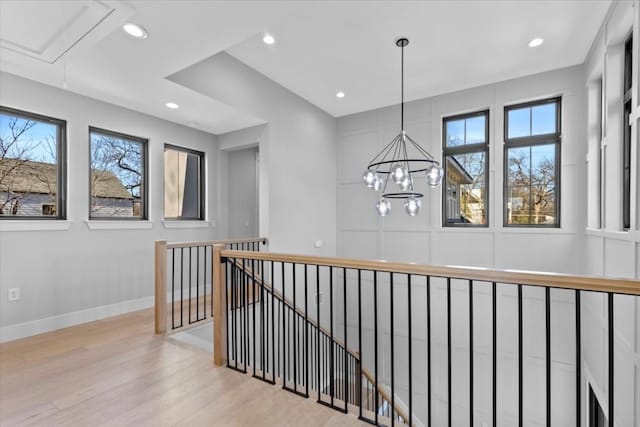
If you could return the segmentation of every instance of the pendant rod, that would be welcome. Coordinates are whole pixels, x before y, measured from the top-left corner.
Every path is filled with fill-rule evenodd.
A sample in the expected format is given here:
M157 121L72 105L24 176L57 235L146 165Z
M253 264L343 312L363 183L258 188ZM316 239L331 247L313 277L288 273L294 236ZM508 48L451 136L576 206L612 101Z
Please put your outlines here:
M401 131L405 132L404 131L404 49L405 45L403 43L401 46Z

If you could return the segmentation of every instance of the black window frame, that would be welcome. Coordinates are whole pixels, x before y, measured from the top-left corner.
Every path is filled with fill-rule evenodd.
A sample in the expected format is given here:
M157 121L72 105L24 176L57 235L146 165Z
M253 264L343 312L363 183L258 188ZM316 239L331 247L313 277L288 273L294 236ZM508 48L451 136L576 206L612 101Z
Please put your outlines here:
M633 33L630 33L624 43L623 81L622 112L622 147L621 170L622 186L621 184L622 196L622 210L621 214L622 228L625 231L629 231L631 227L631 127L630 116L632 109L632 74L633 60L632 56L633 48Z
M10 215L4 214L0 215L0 219L5 220L50 220L54 221L67 219L67 121L49 116L44 115L10 107L0 105L0 113L11 115L29 120L33 120L51 124L57 126L56 161L56 216L34 215Z
M503 227L524 228L561 228L561 151L562 129L562 96L557 96L522 103L505 105L504 110L504 120L503 169ZM555 197L554 210L555 223L551 224L509 224L508 222L508 150L512 148L541 146L541 145L555 144L555 184L554 193ZM550 103L556 103L556 127L555 132L546 134L509 138L508 130L509 128L509 111L525 108L529 108Z
M171 144L164 144L163 157L167 150L167 149L186 153L198 156L199 160L199 167L200 171L199 176L199 217L187 217L183 216L177 217L167 217L164 207L165 177L165 170L163 166L163 219L166 221L206 221L206 184L205 161L205 153L203 152L184 147Z
M490 221L490 195L489 172L490 168L489 163L490 142L489 137L489 130L490 108L476 111L448 116L442 118L442 142L444 178L443 179L444 184L442 192L442 227L453 227L488 228ZM485 224L461 223L457 223L447 222L447 190L446 186L447 182L447 156L462 154L478 153L476 152L483 152L485 156L485 168L484 172L485 196L484 200L485 220ZM482 143L466 144L450 147L447 146L447 133L446 128L447 122L459 120L463 120L483 116L485 119L485 141Z
M88 144L89 142L88 165L89 172L88 179L88 188L89 192L88 209L88 218L92 221L148 221L148 204L149 194L148 187L148 160L149 140L144 138L106 129L93 126L88 126ZM141 143L142 147L142 159L143 173L141 185L141 195L140 199L142 204L141 209L141 217L132 216L128 217L93 216L91 211L92 191L91 183L92 163L91 136L93 132L100 134L117 138L125 139Z

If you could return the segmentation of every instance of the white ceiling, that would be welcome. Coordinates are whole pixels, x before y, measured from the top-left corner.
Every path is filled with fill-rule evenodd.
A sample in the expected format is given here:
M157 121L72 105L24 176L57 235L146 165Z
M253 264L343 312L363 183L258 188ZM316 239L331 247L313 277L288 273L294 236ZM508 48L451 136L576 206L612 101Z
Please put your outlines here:
M221 133L262 123L261 119L236 110L220 102L171 82L165 77L224 50L334 116L343 115L397 103L399 99L399 50L393 43L398 36L407 36L411 43L406 49L406 98L410 100L582 63L612 1L472 0L444 1L224 1L24 0L0 0L0 69L9 72L179 123L215 133ZM149 30L148 40L134 40L121 31L121 25L128 21L137 23ZM545 43L537 49L527 48L527 41L536 36L545 37ZM261 40L266 31L276 38L275 45L267 46ZM182 107L174 111L163 107L168 100L178 103ZM340 100L334 96L339 89L348 95Z

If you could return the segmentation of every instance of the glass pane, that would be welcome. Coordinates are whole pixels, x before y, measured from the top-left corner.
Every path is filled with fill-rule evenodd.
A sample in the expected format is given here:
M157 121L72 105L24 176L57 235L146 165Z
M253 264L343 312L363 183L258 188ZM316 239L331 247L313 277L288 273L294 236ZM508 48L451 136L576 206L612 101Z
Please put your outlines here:
M486 209L485 152L483 151L446 157L446 178L445 187L446 191L445 216L447 224L487 224Z
M446 121L446 146L451 147L461 145L463 145L465 140L464 120L455 120L451 121Z
M530 136L531 132L530 125L530 115L531 109L527 107L527 108L516 109L508 110L508 138L515 138L519 137Z
M556 125L556 114L557 104L555 103L546 104L532 107L532 135L542 135L556 133L557 128Z
M46 216L57 217L57 185L58 169L57 160L58 126L53 124L39 121L29 118L16 116L8 113L0 113L0 215L15 216Z
M165 172L164 183L165 193L164 198L165 218L184 218L201 219L200 208L201 199L200 182L200 156L193 153L189 153L179 150L165 149Z
M485 143L485 126L486 116L481 116L470 118L466 120L466 144Z
M143 214L143 197L144 161L143 154L144 146L142 142L121 137L92 131L90 135L91 155L91 217L134 217L141 218Z
M507 155L508 168L507 173L506 218L508 224L556 224L556 173L555 144L507 149Z

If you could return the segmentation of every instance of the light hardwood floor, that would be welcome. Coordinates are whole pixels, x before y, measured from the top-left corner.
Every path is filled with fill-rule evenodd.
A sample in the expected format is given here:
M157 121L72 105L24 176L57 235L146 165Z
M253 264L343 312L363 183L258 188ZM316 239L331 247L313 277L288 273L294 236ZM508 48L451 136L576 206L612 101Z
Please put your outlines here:
M346 415L227 368L214 368L210 354L163 337L153 335L153 310L143 310L0 345L0 426L32 425L53 426L245 426L348 426L365 425L354 415Z

